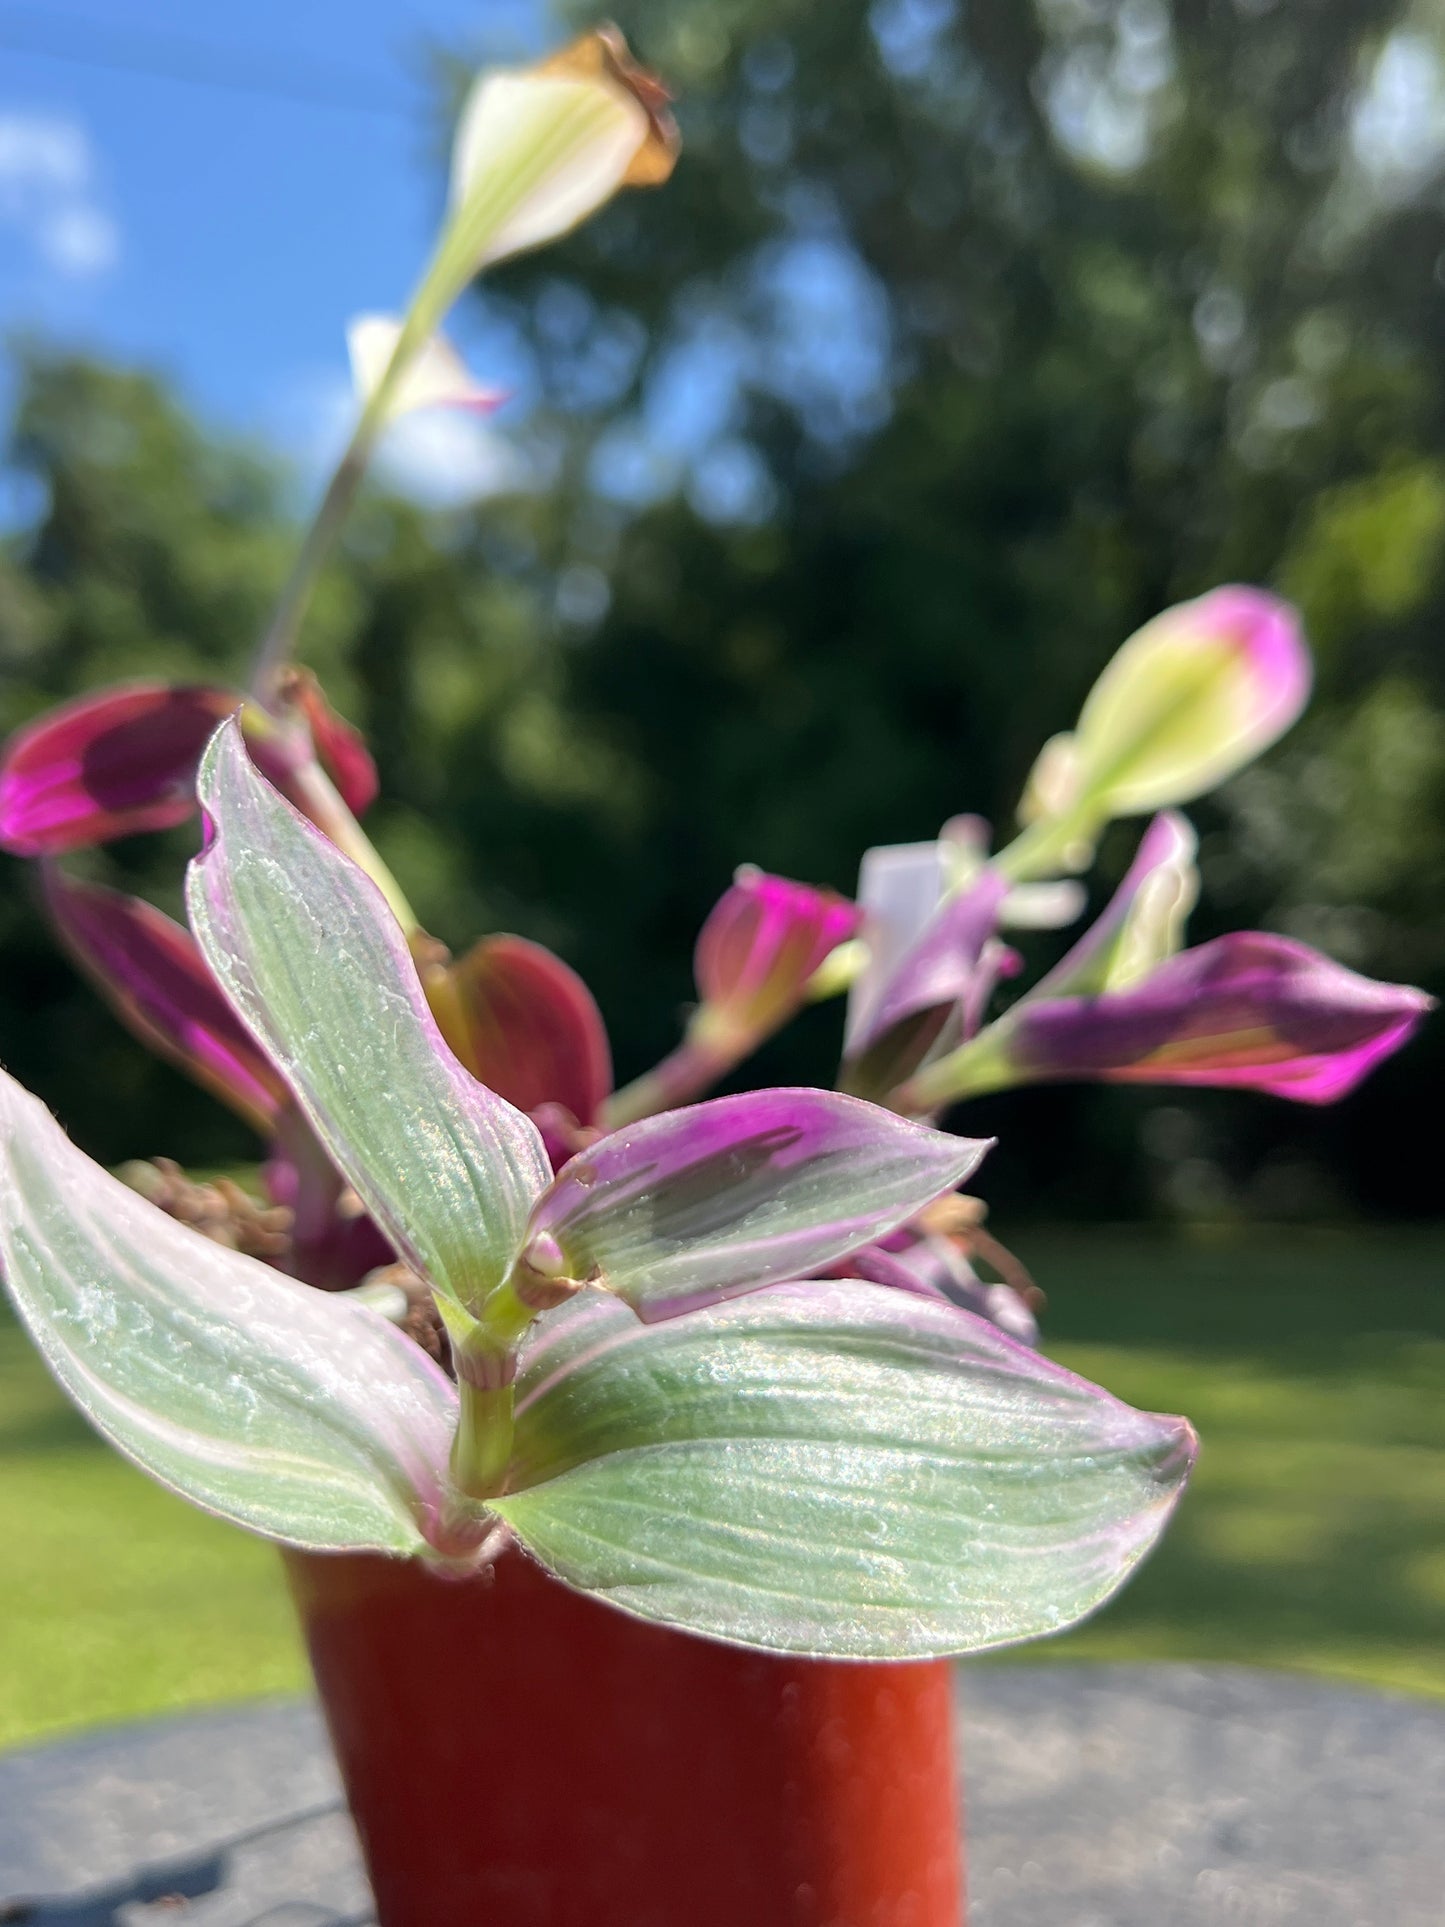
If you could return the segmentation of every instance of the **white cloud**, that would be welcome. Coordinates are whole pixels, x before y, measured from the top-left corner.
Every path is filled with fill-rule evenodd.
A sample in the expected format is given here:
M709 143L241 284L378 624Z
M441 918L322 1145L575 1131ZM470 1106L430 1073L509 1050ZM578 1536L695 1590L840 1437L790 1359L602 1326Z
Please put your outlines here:
M41 235L41 245L46 257L63 272L80 277L102 273L114 265L119 256L119 231L110 217L96 208L82 204L61 210Z
M387 428L378 449L377 466L380 479L391 488L428 507L454 507L527 486L527 467L515 446L477 414L431 409L401 417Z
M89 278L113 267L120 254L120 230L98 200L94 154L86 131L78 122L60 117L0 109L0 225L18 234L48 265L70 278Z
M87 187L90 171L88 144L83 130L73 121L4 111L0 116L0 198L9 199L11 195L36 186L79 192Z

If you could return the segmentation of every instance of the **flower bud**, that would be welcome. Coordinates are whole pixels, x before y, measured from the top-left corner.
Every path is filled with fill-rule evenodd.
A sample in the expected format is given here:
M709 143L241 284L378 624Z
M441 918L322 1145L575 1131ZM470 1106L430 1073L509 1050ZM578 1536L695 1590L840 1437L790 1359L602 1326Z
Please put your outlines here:
M1188 800L1214 787L1259 755L1296 720L1310 692L1311 666L1296 614L1288 605L1262 590L1230 585L1169 609L1136 632L1117 653L1087 697L1074 733L1052 739L1041 754L1027 787L1020 818L1035 826L1068 825L1073 834L1060 859L1069 867L1082 867L1098 829L1112 817L1141 813Z
M860 913L855 905L830 890L814 888L743 866L704 924L695 950L695 978L701 1001L694 1027L730 1038L744 1049L772 1034L798 1010L807 998L810 980L832 951L857 933Z
M315 756L352 814L361 817L375 800L379 787L377 769L361 733L331 706L315 674L306 667L291 667L282 672L276 688L279 705L304 721ZM241 720L257 765L281 788L286 788L285 771L268 769L261 727L265 713L249 705ZM299 807L304 807L304 799L296 798Z
M531 1112L546 1107L566 1110L576 1126L590 1127L612 1086L611 1058L604 1022L589 989L575 971L543 946L513 935L494 935L481 940L456 962L421 959L422 980L439 1027L458 1058L479 1081L516 1107Z
M437 258L452 286L443 305L486 265L550 241L571 230L626 185L657 185L668 178L677 155L678 137L662 84L633 61L617 29L607 26L583 36L539 64L520 70L488 70L477 78L462 109L453 146L450 219Z

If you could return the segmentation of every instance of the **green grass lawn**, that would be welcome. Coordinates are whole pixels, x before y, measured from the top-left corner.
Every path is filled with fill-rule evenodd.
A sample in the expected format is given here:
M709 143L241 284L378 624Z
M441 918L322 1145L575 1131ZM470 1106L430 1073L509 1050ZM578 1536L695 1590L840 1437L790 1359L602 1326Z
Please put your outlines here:
M1051 1298L1045 1325L1051 1353L1136 1405L1189 1415L1202 1438L1198 1468L1161 1548L1118 1599L1078 1631L1025 1650L1043 1657L1203 1659L1293 1668L1445 1697L1445 1241L1438 1236L1300 1231L1190 1245L1116 1236L1054 1234L1018 1243Z
M1162 1549L1122 1597L1082 1629L1021 1653L1072 1658L1194 1658L1285 1666L1445 1697L1445 1239L1415 1235L1290 1233L1194 1246L1123 1234L1051 1233L1017 1241L1050 1296L1048 1339L1054 1354L1136 1404L1190 1415L1204 1440L1198 1473ZM59 1397L13 1323L0 1322L0 1541L6 1548L0 1669L0 1742L187 1705L296 1689L305 1673L275 1558L265 1545L205 1518L153 1486L97 1443Z

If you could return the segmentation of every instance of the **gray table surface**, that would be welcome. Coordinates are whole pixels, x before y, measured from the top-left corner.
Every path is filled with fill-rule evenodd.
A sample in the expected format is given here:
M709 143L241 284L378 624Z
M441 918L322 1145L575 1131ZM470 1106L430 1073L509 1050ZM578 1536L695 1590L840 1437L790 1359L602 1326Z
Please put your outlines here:
M1243 1668L1040 1664L962 1669L971 1927L1278 1927L1441 1927L1445 1920L1445 1706ZM0 1918L42 1927L372 1927L368 1892L317 1712L309 1702L286 1702L181 1716L0 1755Z

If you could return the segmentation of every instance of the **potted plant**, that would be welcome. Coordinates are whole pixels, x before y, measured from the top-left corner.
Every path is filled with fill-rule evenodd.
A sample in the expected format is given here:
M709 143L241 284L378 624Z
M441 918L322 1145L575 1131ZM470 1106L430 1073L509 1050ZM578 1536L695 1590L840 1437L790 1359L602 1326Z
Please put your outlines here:
M167 1486L282 1547L386 1927L715 1927L956 1922L960 1905L948 1656L1052 1633L1100 1605L1155 1543L1186 1481L1196 1446L1186 1420L1136 1412L1039 1353L1027 1281L959 1190L989 1147L935 1128L944 1107L982 1091L1065 1076L1244 1085L1314 1102L1338 1096L1411 1032L1427 1001L1262 932L1180 949L1195 886L1192 831L1177 811L1288 728L1308 694L1308 658L1291 611L1261 591L1229 587L1163 614L1123 645L1070 732L1045 747L1024 800L1022 835L994 856L975 820L865 859L858 901L743 869L699 936L697 1008L676 1051L616 1091L601 1016L576 974L539 946L495 934L455 961L425 933L358 822L376 788L368 753L295 659L307 597L385 420L412 405L492 405L436 332L447 306L485 264L565 230L626 183L664 179L677 145L659 86L603 31L531 71L483 75L461 116L450 216L408 315L352 327L360 416L260 649L248 692L145 683L84 698L22 730L0 770L0 841L44 861L47 900L63 940L130 1026L240 1111L266 1138L265 1201L154 1165L121 1182L79 1153L37 1100L0 1076L0 1259L15 1303L57 1379L105 1437ZM1072 922L1097 833L1113 817L1157 812L1114 899L1050 974L989 1020L1013 922ZM187 877L188 931L139 901L70 879L54 861L68 850L183 820L200 804L206 835ZM705 1095L811 998L849 994L839 1086Z

